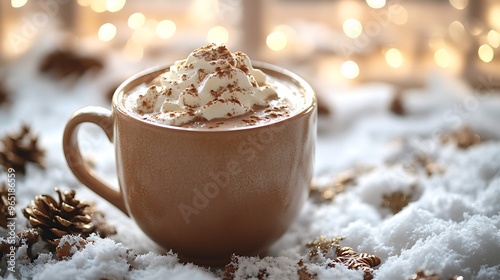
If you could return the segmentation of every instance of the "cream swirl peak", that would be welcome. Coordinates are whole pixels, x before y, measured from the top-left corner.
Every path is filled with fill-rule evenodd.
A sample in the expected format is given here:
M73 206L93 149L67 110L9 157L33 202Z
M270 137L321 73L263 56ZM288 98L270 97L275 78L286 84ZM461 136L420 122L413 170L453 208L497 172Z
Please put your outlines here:
M182 125L198 119L210 121L214 119L235 117L244 115L259 107L269 107L272 101L279 99L276 88L264 73L260 70L252 67L249 57L241 52L232 52L224 45L210 44L199 48L190 53L186 59L177 61L171 66L170 70L157 77L145 92L138 92L136 96L130 95L133 109L138 113L145 116L154 121L170 125Z

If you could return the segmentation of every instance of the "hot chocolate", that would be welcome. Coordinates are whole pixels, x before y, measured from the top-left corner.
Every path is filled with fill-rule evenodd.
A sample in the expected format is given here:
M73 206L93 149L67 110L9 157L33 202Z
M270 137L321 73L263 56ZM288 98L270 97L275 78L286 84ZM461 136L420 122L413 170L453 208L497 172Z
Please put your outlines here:
M260 255L287 230L299 213L305 201L312 175L316 132L316 103L313 90L304 80L286 69L266 63L254 62L252 66L246 56L240 53L231 54L225 47L210 45L193 52L187 60L178 62L173 67L163 66L149 69L135 75L119 86L113 97L111 110L93 106L82 108L71 117L66 126L63 139L64 152L69 166L79 180L132 218L151 239L164 248L176 252L181 260L207 265L228 264L231 255ZM91 122L101 127L115 146L119 188L111 186L88 165L80 151L78 143L78 128L84 122Z
M186 59L177 61L165 72L161 74L150 83L141 85L123 95L123 106L141 119L163 124L191 128L221 129L266 124L284 119L304 109L306 103L303 94L292 84L288 81L267 75L260 70L253 67L248 56L241 52L230 52L228 48L223 45L208 44L193 51Z

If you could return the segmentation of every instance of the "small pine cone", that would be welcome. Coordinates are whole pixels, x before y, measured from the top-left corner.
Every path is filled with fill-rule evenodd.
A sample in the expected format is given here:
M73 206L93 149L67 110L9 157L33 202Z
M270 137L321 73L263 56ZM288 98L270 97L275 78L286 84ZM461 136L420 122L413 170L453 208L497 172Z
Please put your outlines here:
M9 101L9 97L10 93L7 89L7 88L4 87L5 81L1 80L0 81L0 106Z
M8 218L11 217L15 217L15 213L12 212L14 211L9 211L8 191L7 184L4 182L0 187L0 226L4 228L7 228L8 222Z
M39 234L37 230L32 228L30 229L24 229L18 232L14 240L10 240L4 239L0 241L0 259L4 255L9 253L11 251L11 247L14 247L16 251L21 245L27 245L27 249L26 253L28 258L33 261L35 258L32 253L32 248L34 244L38 242Z
M61 260L65 259L70 258L78 251L82 250L89 242L88 240L83 238L79 236L74 236L66 235L57 241L58 245L56 247L56 255L57 259Z
M85 238L95 231L95 227L92 221L92 214L88 210L89 205L75 198L75 190L62 192L57 188L54 190L58 193L59 202L49 195L38 195L23 211L24 216L28 219L31 226L39 229L41 237L51 245L53 249L57 247L59 239L65 235L69 234L74 235L79 235Z
M235 279L235 274L238 269L239 264L239 260L237 256L234 253L231 257L231 259L230 263L225 266L225 270L222 279L225 280L231 280Z
M44 167L44 151L38 147L38 137L31 134L29 125L23 125L21 132L16 135L7 135L2 139L0 141L3 147L0 151L0 165L2 165L6 171L10 168L12 168L17 172L24 175L26 171L26 165L29 161L39 165L40 167Z
M1 241L0 239L0 260L4 255L9 253L11 244L9 244L9 243L6 239L2 239Z

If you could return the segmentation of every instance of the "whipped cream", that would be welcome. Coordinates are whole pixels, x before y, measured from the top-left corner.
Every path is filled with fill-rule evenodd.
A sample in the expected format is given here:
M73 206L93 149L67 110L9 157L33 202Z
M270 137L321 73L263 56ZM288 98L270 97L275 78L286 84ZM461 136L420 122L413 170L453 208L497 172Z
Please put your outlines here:
M157 122L178 126L197 120L208 120L230 118L244 115L259 107L263 108L271 106L272 102L279 99L276 88L266 75L260 70L252 67L249 57L241 52L232 52L224 45L209 44L195 50L185 59L177 61L171 66L169 70L156 78L146 91L139 91L128 96L127 101L135 112Z

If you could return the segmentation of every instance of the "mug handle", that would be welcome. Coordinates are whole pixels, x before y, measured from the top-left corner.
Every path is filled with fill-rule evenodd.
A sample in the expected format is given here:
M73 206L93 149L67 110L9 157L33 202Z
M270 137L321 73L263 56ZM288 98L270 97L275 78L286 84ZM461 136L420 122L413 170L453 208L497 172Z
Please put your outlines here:
M89 165L83 160L78 143L78 130L81 124L87 122L93 123L99 126L106 134L110 142L113 142L114 131L113 118L111 111L102 107L92 106L88 106L76 111L70 118L66 125L63 136L63 149L65 157L69 167L78 180L99 195L111 203L128 216L124 200L121 189L116 190L103 181Z

